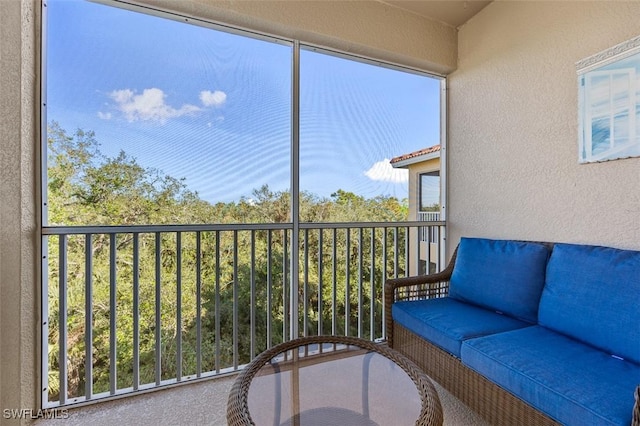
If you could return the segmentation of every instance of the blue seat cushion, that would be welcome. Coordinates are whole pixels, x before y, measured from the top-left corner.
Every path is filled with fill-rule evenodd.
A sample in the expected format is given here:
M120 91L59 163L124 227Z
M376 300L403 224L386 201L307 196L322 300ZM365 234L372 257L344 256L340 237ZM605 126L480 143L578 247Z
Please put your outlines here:
M565 244L555 244L548 264L546 284L541 297L539 311L539 324L564 334L613 354L640 364L640 251L623 250L605 247Z
M557 421L566 425L630 425L634 403L634 390L640 382L640 365L615 358L595 348L540 326L533 326L522 329L464 341L461 351L461 361L466 365L527 402Z
M449 296L458 300L478 305L488 309L498 311L530 323L536 323L541 292L545 282L546 265L550 252L550 247L537 243L462 237L459 245L453 273L450 282Z
M457 357L460 357L460 348L462 341L466 339L519 328L530 326L528 323L494 312L447 297L435 299L397 302L392 305L392 315L394 320L409 330Z

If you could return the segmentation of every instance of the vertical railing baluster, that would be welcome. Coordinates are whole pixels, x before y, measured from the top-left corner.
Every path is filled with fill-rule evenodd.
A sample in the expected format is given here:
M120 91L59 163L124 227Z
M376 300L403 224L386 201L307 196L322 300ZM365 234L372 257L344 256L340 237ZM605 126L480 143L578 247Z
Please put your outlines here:
M182 233L177 231L176 236L176 379L179 383L182 379Z
M287 258L288 260L287 254L288 246L287 242L288 240L287 233L286 229L282 231L283 235L283 281L282 285L283 289L283 342L288 341L288 321L289 309L287 279L288 266Z
M221 269L220 266L220 240L221 232L216 230L215 235L215 255L216 259L215 276L215 369L216 373L220 374L221 364L221 329L220 331L221 324L220 313L221 309L220 290Z
M323 335L323 322L324 318L323 307L323 294L322 290L323 286L323 275L324 271L323 266L323 229L319 227L318 242L318 307L317 305L318 313L318 324L317 331L318 335Z
M272 272L272 231L270 228L267 232L267 260L266 258L267 264L266 266L267 270L267 292L266 296L267 300L267 307L266 312L267 316L266 321L266 347L271 348L273 344L272 339L272 319L273 315L272 298L272 286L273 284L271 270Z
M333 228L332 260L332 334L335 335L337 334L337 228Z
M256 275L255 271L256 267L255 238L255 230L251 230L250 238L251 252L250 281L250 359L253 359L256 355Z
M364 244L364 228L359 228L358 253L358 297L357 318L358 322L357 327L357 336L362 338L363 334L363 266Z
M409 273L410 267L410 244L409 231L410 231L409 227L404 228L405 232L404 236L405 242L405 277L407 277L411 274Z
M85 400L91 400L93 396L93 356L92 352L93 348L93 261L92 234L88 233L85 236Z
M309 253L308 248L309 238L309 229L305 229L303 236L304 251L303 258L303 270L304 268L303 277L303 331L302 335L306 337L308 334L308 300L309 294L308 294L309 260Z
M110 282L109 287L110 301L109 305L110 313L110 328L109 333L110 349L109 353L110 371L109 375L110 391L111 395L115 395L117 388L117 308L116 273L116 233L110 233L110 259L109 263L110 269Z
M201 242L202 236L199 230L196 234L196 251L195 255L196 259L196 332L196 377L201 377L202 371L202 322L201 318L202 314L202 249Z
M421 244L419 240L415 242L415 256L416 274L420 274L420 256ZM418 228L416 228L416 236L417 234ZM427 250L428 248L428 243L427 245ZM407 234L410 235L412 234Z
M233 365L234 369L238 369L239 361L238 353L239 347L238 336L239 321L238 317L239 303L239 295L238 264L238 231L234 229L233 234L233 329L232 333L233 337Z
M385 289L385 285L387 277L388 247L388 228L384 227L383 230L383 238L382 245L383 243L382 252L382 260L383 264L382 269L382 300L384 301L386 296ZM385 326L386 322L386 318L384 306L383 305L382 314L382 338L386 340L386 328Z
M66 404L68 391L67 364L67 321L68 317L67 308L67 286L68 282L67 263L67 256L68 242L67 235L60 235L59 240L59 302L58 306L59 310L58 314L59 330L59 352L58 356L59 368L59 401L61 405Z
M434 234L434 239L433 243L435 248L436 246L434 263L435 265L435 272L439 272L440 270L440 255L441 257L440 248L441 250L440 241L440 226L435 225L434 228L435 233Z
M440 272L443 266L441 261L443 254L444 248L442 243L443 231L443 227L439 226L436 226L435 244L437 248L436 253L437 257L436 258L436 272Z
M133 237L133 318L133 389L138 391L140 382L140 356L140 340L139 335L140 325L139 318L140 314L139 287L140 266L139 261L139 234L134 232Z
M155 235L155 382L158 387L161 383L161 248L161 232L156 232Z
M433 243L435 248L435 257L434 261L435 267L435 272L439 272L441 271L442 247L443 249L442 240L442 235L441 233L443 229L441 226L437 225L434 228L434 239Z
M394 278L398 278L399 276L399 242L398 227L394 227Z
M370 243L371 251L371 259L370 266L371 264L370 283L370 339L375 341L375 303L376 305L375 272L375 228L371 228L371 239Z
M431 246L433 229L434 229L432 225L427 225L429 226L425 227L427 237L425 239L418 242L419 246L424 241L426 245L425 262L425 274L430 274L431 252ZM418 270L417 273L420 275L422 271Z
M345 264L345 268L346 269L345 278L345 336L349 336L350 334L350 273L350 228L346 228L346 237L345 235L346 244L345 255L346 253Z

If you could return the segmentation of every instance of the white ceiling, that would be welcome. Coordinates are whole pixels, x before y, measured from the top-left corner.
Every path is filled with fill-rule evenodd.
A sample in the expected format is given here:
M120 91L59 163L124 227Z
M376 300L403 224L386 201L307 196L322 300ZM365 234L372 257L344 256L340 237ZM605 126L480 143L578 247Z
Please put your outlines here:
M385 3L447 24L457 28L466 22L492 1L469 0L467 1L451 0L380 0Z

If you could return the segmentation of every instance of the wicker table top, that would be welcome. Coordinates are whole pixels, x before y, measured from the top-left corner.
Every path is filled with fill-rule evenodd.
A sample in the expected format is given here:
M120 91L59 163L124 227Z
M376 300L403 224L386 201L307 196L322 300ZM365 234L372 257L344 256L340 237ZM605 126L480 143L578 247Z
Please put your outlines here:
M230 392L227 409L227 421L230 426L243 425L368 425L441 425L443 421L442 410L436 391L428 377L412 362L401 354L386 346L358 338L337 336L316 336L296 339L276 346L260 354L239 374Z

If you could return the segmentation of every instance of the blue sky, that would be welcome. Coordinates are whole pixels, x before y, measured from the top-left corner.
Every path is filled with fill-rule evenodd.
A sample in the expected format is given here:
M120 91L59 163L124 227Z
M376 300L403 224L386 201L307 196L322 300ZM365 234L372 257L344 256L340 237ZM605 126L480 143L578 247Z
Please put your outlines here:
M47 115L70 133L78 128L95 131L104 155L115 156L122 149L144 166L156 168L176 178L184 178L188 187L209 202L227 202L250 196L253 190L267 183L272 190L288 190L290 185L291 97L291 67L292 47L286 43L259 40L93 3L65 0L48 0L47 72ZM340 188L364 196L388 195L407 198L406 172L389 168L388 159L436 144L439 140L439 80L348 60L303 49L301 53L300 179L301 189L326 197Z

